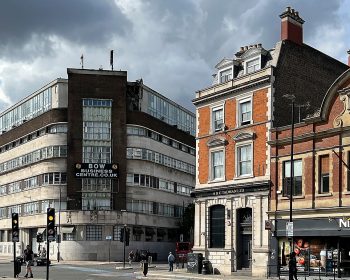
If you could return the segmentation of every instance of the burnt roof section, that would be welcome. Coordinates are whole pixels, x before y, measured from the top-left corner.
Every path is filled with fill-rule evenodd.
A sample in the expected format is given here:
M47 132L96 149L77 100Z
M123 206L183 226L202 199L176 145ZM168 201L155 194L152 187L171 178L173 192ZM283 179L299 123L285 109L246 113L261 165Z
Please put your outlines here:
M299 45L287 40L283 40L281 45L281 49L276 68L274 72L275 76L274 89L275 87L274 116L273 126L278 127L291 124L291 109L290 102L282 96L288 94L295 96L295 102L296 106L295 115L295 122L302 120L308 115L315 113L320 107L327 91L332 84L344 71L348 69L348 66L329 56L305 44ZM298 105L305 105L308 101L311 105L300 108L300 118Z

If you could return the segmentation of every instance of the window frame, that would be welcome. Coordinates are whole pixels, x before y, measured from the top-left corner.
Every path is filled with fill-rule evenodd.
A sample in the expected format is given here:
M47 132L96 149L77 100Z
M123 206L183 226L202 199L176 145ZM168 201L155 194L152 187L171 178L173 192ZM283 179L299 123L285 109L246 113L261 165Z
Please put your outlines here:
M225 206L220 204L215 204L217 205L212 205L209 209L209 230L210 228L209 235L209 248L225 248L225 236ZM217 223L213 224L213 213L217 208L217 212L222 212L222 217L216 217L215 220L219 220L220 224L220 226L219 227ZM218 236L217 239L213 237Z
M211 129L212 133L216 133L222 131L223 126L225 122L225 117L224 112L225 114L224 108L224 104L220 104L220 105L213 106L211 109ZM222 119L221 126L219 125L217 129L215 125L214 112L220 111L221 110L222 112Z
M303 194L303 160L300 158L296 159L293 159L294 171L294 189L293 196L302 196ZM287 187L288 185L285 183L287 182L286 178L292 178L290 177L286 177L286 164L289 163L288 172L289 174L290 172L290 160L286 160L282 162L282 193L283 197L289 197L289 191ZM301 176L296 176L295 172L296 168L295 169L295 164L299 164L297 163L301 162ZM300 192L296 193L298 185L297 187L296 183L299 182L295 179L297 178L301 178L300 183L301 187L300 188Z
M250 74L254 73L259 70L261 69L261 55L257 56L256 56L249 59L245 61L244 62L244 73L246 74ZM255 65L253 66L258 65L258 69L255 69L255 66L254 69L252 72L248 72L248 68L247 64L255 60L256 60L258 61L258 64L253 64Z
M249 96L247 96L237 99L237 127L247 126L248 125L252 125L253 123L253 97L251 93ZM246 103L249 102L250 102L250 115L249 124L246 120L243 124L242 111L242 104Z
M318 171L319 176L318 181L318 193L321 194L329 194L330 192L330 165L329 167L330 162L330 158L328 154L324 154L326 155L320 155L318 158L319 162ZM323 168L323 160L324 158L328 158L328 166L325 168L329 171L326 173L324 173L322 172ZM325 191L325 185L324 187L325 181L326 178L327 180L327 188Z
M210 181L214 182L215 181L224 181L225 179L225 149L222 147L218 147L220 148L210 149L209 153L210 155L209 163L210 177ZM223 153L222 172L223 170L222 175L223 173L222 177L215 178L214 176L213 155L215 153L219 153L217 152L221 152Z
M245 142L241 142L236 145L235 152L236 157L235 155L236 160L235 164L236 168L236 178L252 177L254 173L253 166L254 168L254 163L253 165L254 159L254 148L253 141L247 141ZM241 174L240 170L241 170L240 166L241 160L239 159L241 159L239 150L244 147L247 147L245 146L250 146L250 154L251 158L250 159L250 174Z
M225 83L233 79L233 66L229 66L231 67L227 67L222 69L218 71L218 83L220 84ZM225 72L229 73L228 72L230 69L230 75L224 75L225 79L226 80L222 81L222 74ZM225 78L228 77L230 78Z

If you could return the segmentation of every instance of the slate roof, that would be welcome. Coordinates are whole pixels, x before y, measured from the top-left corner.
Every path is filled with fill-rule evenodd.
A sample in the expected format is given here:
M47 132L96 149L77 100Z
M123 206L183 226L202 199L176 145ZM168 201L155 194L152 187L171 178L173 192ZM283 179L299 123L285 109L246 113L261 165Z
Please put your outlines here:
M299 45L285 39L282 43L276 67L274 71L275 76L274 89L275 87L274 104L274 117L273 126L277 127L291 124L291 107L290 102L282 96L286 94L294 94L296 98L295 101L295 122L299 122L299 108L297 105L302 105L310 102L310 107L300 107L300 120L304 119L307 115L314 114L318 111L322 103L324 96L329 88L336 79L340 75L350 67L329 56L305 44Z

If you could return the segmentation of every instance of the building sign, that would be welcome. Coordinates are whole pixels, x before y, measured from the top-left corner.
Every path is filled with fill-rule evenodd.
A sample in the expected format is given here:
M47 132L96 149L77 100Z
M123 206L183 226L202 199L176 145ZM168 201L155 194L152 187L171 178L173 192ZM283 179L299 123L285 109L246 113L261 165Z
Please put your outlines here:
M223 187L219 189L214 190L210 189L206 190L195 190L190 196L197 197L221 196L230 195L247 193L256 192L264 192L269 190L269 186L267 182L266 184L262 185L247 185L233 186Z
M339 221L339 228L350 228L350 218L341 218L337 221Z
M75 177L78 178L119 178L119 165L117 164L95 163L76 163L75 166Z

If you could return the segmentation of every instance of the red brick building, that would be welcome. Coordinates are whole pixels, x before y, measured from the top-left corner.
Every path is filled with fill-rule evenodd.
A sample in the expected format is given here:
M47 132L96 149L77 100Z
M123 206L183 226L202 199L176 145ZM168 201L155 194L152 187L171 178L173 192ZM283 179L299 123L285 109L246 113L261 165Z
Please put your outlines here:
M332 85L327 92L320 108L316 113L295 126L294 130L293 145L294 187L292 205L292 216L294 228L293 249L297 254L298 270L317 274L320 266L322 273L331 271L331 261L333 260L340 264L344 273L348 273L350 258L350 229L349 225L350 209L350 116L349 112L350 80L350 70L346 70ZM291 136L292 130L290 126L271 129L271 203L269 215L274 224L271 250L275 256L270 264L280 265L282 271L287 270L287 266L291 242L286 236L286 224L290 217L290 190Z
M194 251L200 253L211 262L214 269L222 274L241 273L256 276L266 275L270 255L269 246L269 231L265 230L265 222L268 218L270 187L270 161L269 132L272 127L290 124L290 109L287 101L283 96L287 94L294 94L298 102L305 103L312 98L314 106L319 107L327 90L335 79L346 70L347 66L303 43L302 28L304 21L294 9L287 8L281 15L281 41L277 42L273 49L265 49L260 43L243 47L235 54L234 58L224 58L216 66L213 85L197 92L193 102L197 108L197 161L195 197L195 238ZM298 111L298 117L302 119L313 111L314 107L304 107Z

